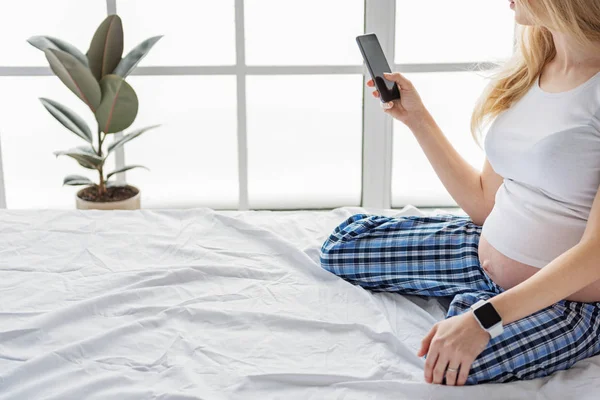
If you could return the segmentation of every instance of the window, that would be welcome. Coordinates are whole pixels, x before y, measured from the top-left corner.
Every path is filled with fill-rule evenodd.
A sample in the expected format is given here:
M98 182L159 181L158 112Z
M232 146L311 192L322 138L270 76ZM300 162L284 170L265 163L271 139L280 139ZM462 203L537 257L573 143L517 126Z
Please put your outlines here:
M395 62L399 64L425 64L464 63L502 60L508 58L512 53L512 42L514 26L514 16L508 5L500 1L462 0L459 4L446 0L396 0Z
M161 123L160 127L127 144L125 150L127 164L148 166L149 171L141 169L128 171L128 182L141 187L144 207L194 207L198 205L215 208L238 208L238 172L236 122L236 81L234 76L215 75L211 76L199 75L163 75L159 76L132 76L128 80L135 89L140 99L140 108L135 124L142 127Z
M80 49L85 49L89 46L88 35L90 40L94 29L106 14L106 0L18 0L3 4L0 9L0 30L2 49L0 56L0 66L46 66L46 60L40 52L29 45L26 41L29 37L36 35L47 35L65 39Z
M418 90L425 104L447 137L459 152L470 164L479 169L483 166L484 153L475 143L470 133L470 118L475 103L488 82L482 73L473 71L473 63L499 62L511 56L514 30L514 16L509 7L503 2L472 0L461 1L459 11L456 3L445 0L422 0L418 1L396 0L396 10L395 60L398 70L415 71L406 74ZM393 128L392 206L400 208L408 204L423 206L457 206L439 179L413 135L403 124L395 121ZM420 18L403 18L407 15L414 15Z
M430 112L449 140L457 150L470 164L479 169L483 165L484 155L470 135L470 117L475 101L484 89L487 80L475 72L436 72L434 73L410 73L406 74L418 90L421 97ZM415 204L432 207L441 206L452 206L456 204L448 193L436 174L413 134L407 127L398 121L394 121L394 134L392 182L392 197L394 207L401 207L407 204Z
M362 60L355 43L355 37L364 32L364 0L314 0L292 1L270 0L245 0L245 27L246 61L248 65L294 65L298 66L317 65L360 65Z
M4 51L0 56L0 89L11 96L0 96L0 208L73 208L75 189L61 186L63 176L74 173L94 177L68 158L55 158L52 152L79 144L78 139L55 122L38 101L39 96L58 100L82 115L92 125L94 116L52 75L42 54L25 42L28 37L41 34L63 38L85 52L95 29L107 14L118 13L124 21L125 52L150 35L165 35L128 80L140 97L140 111L132 129L160 123L161 127L126 145L108 162L117 168L126 164L145 164L150 170L127 171L127 182L141 187L144 208L207 207L218 209L305 209L347 206L400 207L406 204L445 206L453 204L408 130L385 115L364 84L365 69L354 39L358 34L376 32L395 70L404 71L416 84L423 98L453 144L474 165L479 167L484 156L470 138L468 121L473 104L486 81L471 69L476 62L505 59L512 51L513 16L502 2L463 1L458 11L454 3L441 0L306 0L301 2L273 0L26 0L9 2L0 12L0 35Z
M235 9L234 0L116 0L116 11L123 20L125 44L125 49L129 49L149 37L159 35L164 35L161 41L143 61L144 66L191 66L214 65L234 65L236 61L235 32Z
M244 22L245 54L247 67L246 84L246 101L248 153L248 199L250 208L284 209L305 208L331 208L343 205L361 205L362 119L362 78L359 66L361 57L356 47L355 37L364 32L364 0L305 0L300 2L275 0L245 0L244 5ZM356 66L348 72L347 66Z
M249 76L247 90L248 112L249 199L251 208L330 208L345 204L360 205L361 186L362 132L361 122L362 100L362 80L360 75L291 75L287 76ZM325 88L335 88L335 102L330 95ZM283 93L294 94L279 96L277 88L285 88Z
M82 102L72 100L72 94L57 78L48 76L22 76L18 77L0 77L0 85L3 94L10 93L10 96L4 95L0 96L0 134L7 206L11 208L57 208L66 207L73 208L75 203L74 194L77 188L69 187L62 187L63 176L75 173L94 178L90 171L77 166L73 161L64 157L56 158L52 153L57 150L68 149L82 144L79 138L64 129L43 107L38 100L39 97L49 97L63 104L67 104L92 126L95 121L93 115Z

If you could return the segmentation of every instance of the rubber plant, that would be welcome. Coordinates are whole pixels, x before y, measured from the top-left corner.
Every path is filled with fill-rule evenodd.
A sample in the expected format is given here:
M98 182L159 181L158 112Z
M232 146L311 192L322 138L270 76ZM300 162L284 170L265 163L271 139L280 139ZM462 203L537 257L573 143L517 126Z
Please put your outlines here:
M123 26L119 15L110 15L100 25L93 36L88 52L84 54L74 46L62 40L48 36L35 36L28 39L29 43L44 52L52 71L94 114L97 125L95 138L90 128L79 115L64 105L46 98L40 98L41 103L52 116L67 129L88 143L71 149L54 152L56 156L67 156L75 160L84 168L97 171L99 179L96 183L86 177L78 175L70 175L64 178L64 185L96 187L99 199L103 197L111 187L120 186L112 178L118 173L137 168L146 168L139 165L128 165L109 173L105 172L105 163L108 156L120 147L158 125L138 129L124 135L119 139L105 146L105 140L114 133L121 132L132 126L138 111L138 98L135 91L125 80L162 36L151 37L138 45L123 58Z

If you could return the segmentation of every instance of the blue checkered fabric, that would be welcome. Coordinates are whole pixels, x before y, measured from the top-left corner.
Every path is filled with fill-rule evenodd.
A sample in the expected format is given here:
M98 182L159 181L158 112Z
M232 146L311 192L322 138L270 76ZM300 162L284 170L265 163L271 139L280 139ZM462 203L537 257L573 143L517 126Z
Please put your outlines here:
M447 314L447 318L469 311L471 305L482 299L488 299L502 292L502 288L495 284L481 267L478 257L478 245L482 227L473 223L468 217L449 215L386 217L358 214L349 218L336 228L321 248L321 264L323 268L352 283L373 291L383 291L425 296L452 296L452 300ZM600 303L583 303L568 301L560 301L552 306L505 326L503 334L491 340L472 365L467 384L494 382L506 382L544 377L556 371L567 369L578 361L600 353Z

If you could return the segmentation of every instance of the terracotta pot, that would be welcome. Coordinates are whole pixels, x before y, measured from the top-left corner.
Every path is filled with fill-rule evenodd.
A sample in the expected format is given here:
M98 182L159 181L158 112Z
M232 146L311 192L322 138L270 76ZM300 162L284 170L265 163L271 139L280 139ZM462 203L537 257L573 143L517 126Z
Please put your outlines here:
M84 189L80 190L76 195L76 208L79 210L137 210L141 208L141 191L133 186L130 187L135 188L138 192L136 195L128 199L120 201L108 202L93 202L81 199L79 195Z

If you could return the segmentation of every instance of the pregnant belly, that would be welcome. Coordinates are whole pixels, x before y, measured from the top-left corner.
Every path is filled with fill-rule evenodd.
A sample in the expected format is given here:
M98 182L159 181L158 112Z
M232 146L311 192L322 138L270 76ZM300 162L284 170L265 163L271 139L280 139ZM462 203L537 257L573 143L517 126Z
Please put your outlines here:
M540 269L526 264L521 263L507 257L494 248L482 235L480 238L478 249L479 260L482 267L488 275L497 285L506 290L515 286L524 281L541 270ZM572 295L566 298L569 300L581 302L600 302L600 281L597 281Z

